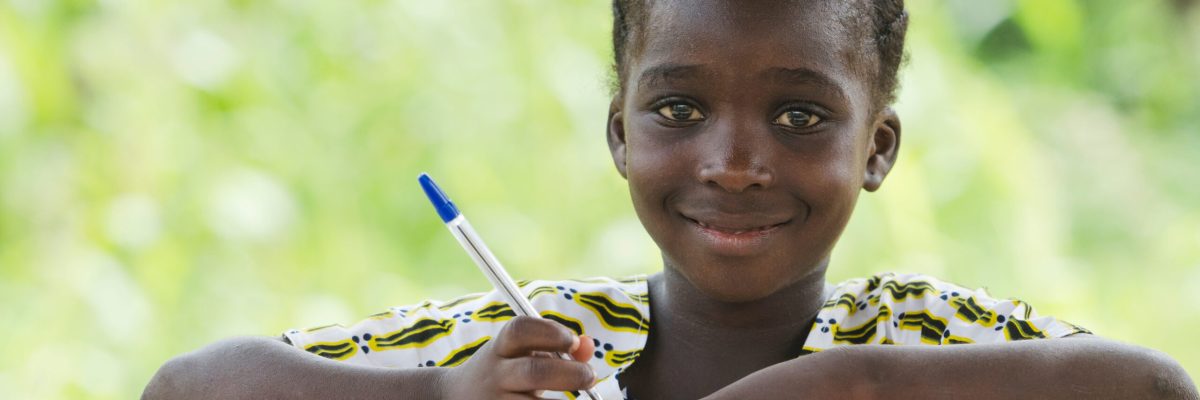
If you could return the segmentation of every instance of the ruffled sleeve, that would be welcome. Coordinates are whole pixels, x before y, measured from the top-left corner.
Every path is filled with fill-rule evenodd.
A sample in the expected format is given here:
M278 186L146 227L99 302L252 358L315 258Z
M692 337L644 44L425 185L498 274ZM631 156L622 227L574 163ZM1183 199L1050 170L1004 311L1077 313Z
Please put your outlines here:
M938 345L948 344L991 343L1033 339L1058 338L1080 333L1091 333L1085 329L1049 316L1039 316L1029 304L1015 299L995 299L982 289L970 289L923 275L886 273L863 279L856 279L839 284L820 311L805 346L806 351L813 352L836 346L861 344Z
M450 301L428 301L409 306L395 307L374 315L350 327L331 325L301 330L289 330L283 335L293 346L326 358L354 364L405 368L454 367L462 364L499 333L505 322L517 316L497 291L464 296ZM522 291L543 317L558 322L578 334L587 334L593 338L596 351L590 362L598 379L597 390L611 398L621 397L615 376L636 360L644 347L649 330L649 300L645 276L637 276L619 280L604 278L558 281L519 281ZM578 393L544 393L547 398L575 398Z

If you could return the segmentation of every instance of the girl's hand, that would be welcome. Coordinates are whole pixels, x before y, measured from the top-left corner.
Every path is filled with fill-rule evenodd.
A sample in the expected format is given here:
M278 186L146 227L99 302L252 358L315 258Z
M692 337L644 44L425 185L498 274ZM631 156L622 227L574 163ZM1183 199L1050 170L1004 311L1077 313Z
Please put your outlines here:
M569 330L556 322L534 317L519 316L512 319L495 338L486 344L463 365L447 370L440 381L444 399L536 399L542 390L565 391L583 390L591 387L595 380L594 371L586 363L592 356L594 345L588 336L576 336ZM552 354L554 352L570 353L575 361L562 360Z

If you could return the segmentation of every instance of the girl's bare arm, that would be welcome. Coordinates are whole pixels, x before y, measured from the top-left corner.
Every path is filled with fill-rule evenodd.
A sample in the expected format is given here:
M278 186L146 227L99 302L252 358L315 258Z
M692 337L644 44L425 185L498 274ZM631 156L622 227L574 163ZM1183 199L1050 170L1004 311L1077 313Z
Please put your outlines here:
M894 346L880 345L840 347L779 364L754 373L712 395L710 399L807 398L902 399L938 399L942 398L1003 399L1021 398L1056 399L1200 399L1196 387L1189 376L1177 362L1160 352L1086 335L1079 335L1067 339L1035 340L1008 343L940 346Z
M219 341L196 351L178 356L162 366L145 389L142 399L253 399L276 398L395 398L430 399L440 398L438 382L446 369L441 368L391 369L353 365L325 359L293 348L280 338L260 337L240 337Z
M351 398L398 399L534 399L541 390L571 391L589 389L595 382L595 372L586 364L594 350L591 338L577 337L570 330L551 320L521 316L508 321L498 334L477 351L465 364L452 368L389 368L361 366L329 360L292 347L279 338L249 337L227 339L170 360L158 371L144 391L143 399L330 399ZM544 352L561 352L571 354L574 361L542 356Z

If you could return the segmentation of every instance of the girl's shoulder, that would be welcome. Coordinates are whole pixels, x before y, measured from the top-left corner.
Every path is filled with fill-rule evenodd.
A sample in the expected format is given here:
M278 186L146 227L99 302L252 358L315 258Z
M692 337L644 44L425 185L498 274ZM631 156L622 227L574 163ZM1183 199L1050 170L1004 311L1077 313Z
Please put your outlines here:
M603 277L554 281L539 280L518 282L526 296L544 318L555 320L578 334L586 334L598 340L597 347L601 350L605 347L607 337L623 343L631 340L616 340L633 334L632 341L637 342L639 349L649 331L650 311L647 281L645 274L618 279Z
M923 274L882 273L865 278L850 279L834 286L818 314L805 346L807 353L843 345L868 344L898 344L931 345L1002 342L1031 339L1054 338L1089 332L1085 329L1049 316L1039 316L1029 304L1015 298L995 298L984 289L972 289Z

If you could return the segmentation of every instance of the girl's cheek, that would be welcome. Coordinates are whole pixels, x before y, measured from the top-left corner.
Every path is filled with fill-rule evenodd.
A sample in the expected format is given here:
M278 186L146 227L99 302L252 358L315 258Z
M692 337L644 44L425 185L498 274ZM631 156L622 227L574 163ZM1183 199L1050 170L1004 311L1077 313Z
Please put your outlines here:
M627 143L626 147L627 155L627 165L631 172L635 169L655 174L676 173L682 170L686 170L686 165L691 161L687 146L676 137L670 136L675 132L663 132L653 129L640 130L627 132Z

